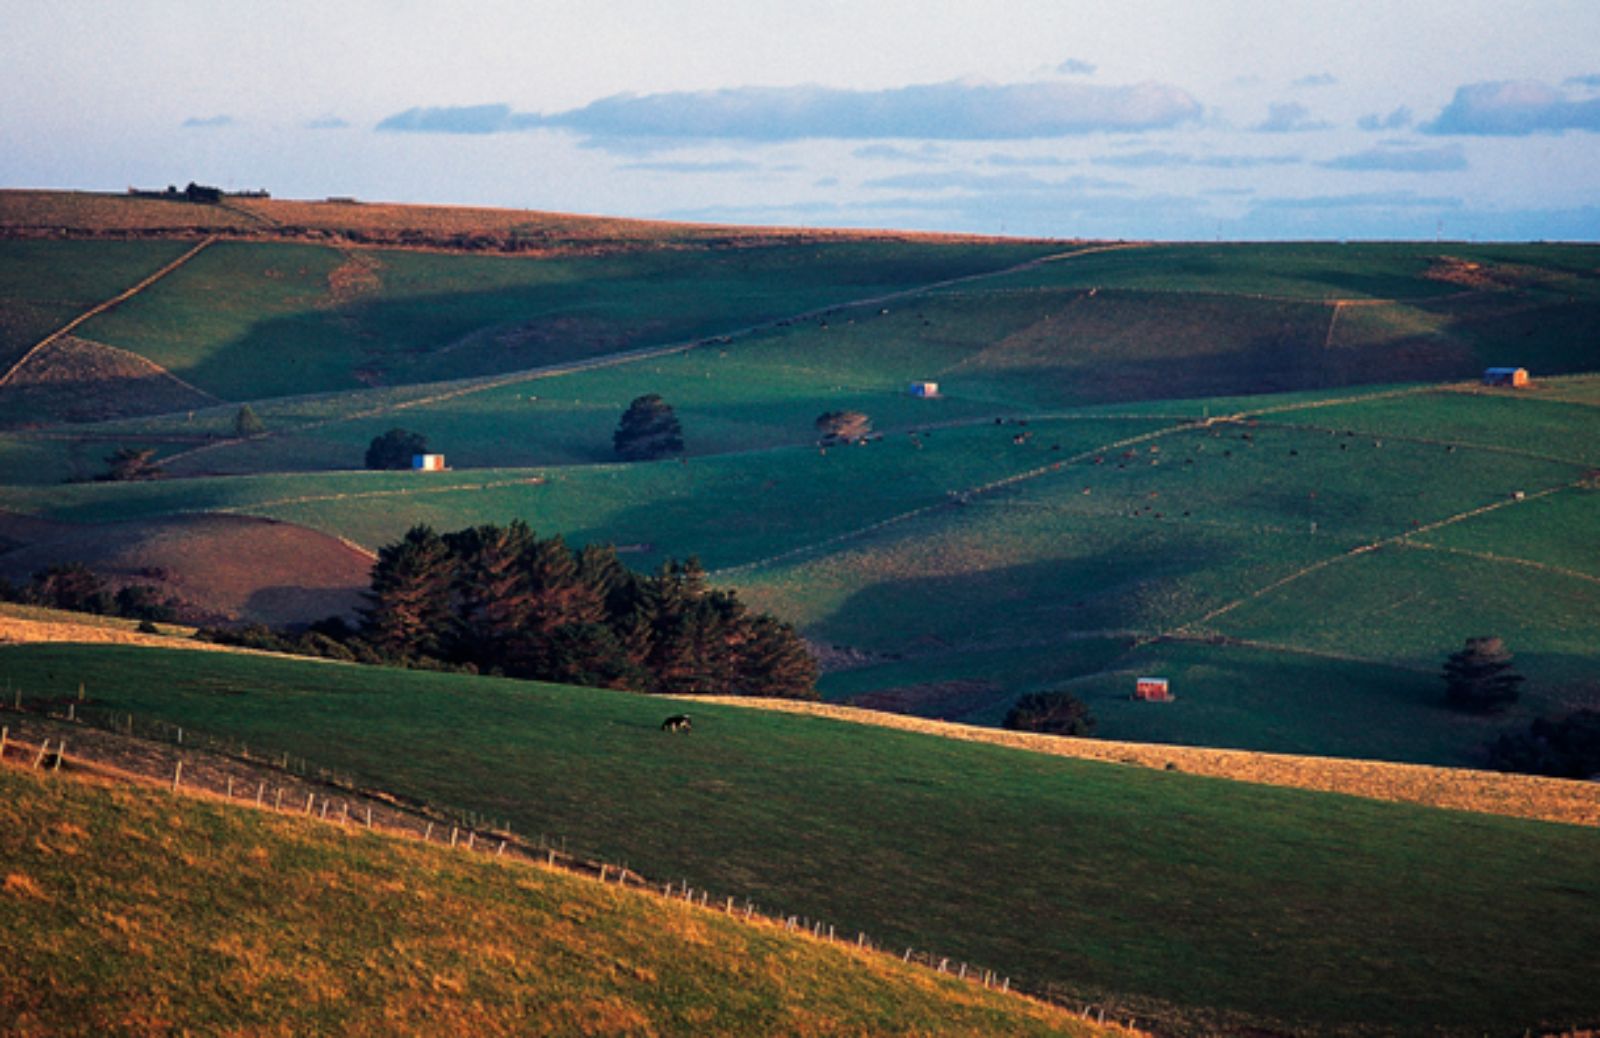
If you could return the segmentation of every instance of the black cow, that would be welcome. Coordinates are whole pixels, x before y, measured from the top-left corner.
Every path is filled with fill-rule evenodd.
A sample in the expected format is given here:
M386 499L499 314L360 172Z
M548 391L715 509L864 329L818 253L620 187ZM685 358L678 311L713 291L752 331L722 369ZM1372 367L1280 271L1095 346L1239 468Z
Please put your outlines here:
M677 714L666 718L661 725L661 731L678 732L688 732L692 730L690 716L686 714Z

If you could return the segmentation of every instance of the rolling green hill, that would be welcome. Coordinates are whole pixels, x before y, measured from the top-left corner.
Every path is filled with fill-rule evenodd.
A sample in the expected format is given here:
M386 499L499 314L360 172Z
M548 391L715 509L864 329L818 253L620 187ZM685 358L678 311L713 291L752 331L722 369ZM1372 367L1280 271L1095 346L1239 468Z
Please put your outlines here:
M91 704L242 740L260 751L290 750L381 789L509 819L515 831L570 838L573 848L775 909L866 931L887 946L912 945L995 967L1031 984L1053 983L1086 999L1112 1000L1188 1033L1215 1026L1320 1034L1510 1033L1594 1023L1600 1007L1586 973L1596 933L1596 830L1396 805L1061 758L811 718L694 703L694 734L664 737L658 720L682 704L649 697L471 677L145 649L35 646L0 649L0 669L30 696L73 697L83 681Z
M15 1036L202 1033L405 1035L517 1034L798 1035L1088 1035L1102 1032L1060 1012L907 966L886 955L863 955L693 908L523 864L514 864L140 788L117 788L59 774L42 778L11 766L0 767L0 899L8 935L7 966L0 979L4 1032Z
M1468 762L1486 740L1535 716L1598 703L1595 467L1600 464L1600 381L1575 374L1600 368L1600 246L1463 244L1107 245L725 232L518 214L242 201L208 229L226 236L148 289L76 330L84 340L171 372L229 403L104 421L50 423L51 395L12 410L37 426L0 435L0 510L66 523L145 522L216 510L303 525L375 548L420 521L445 529L522 517L543 533L623 544L635 566L690 554L852 665L824 677L831 698L868 697L919 713L996 723L1018 693L1062 685L1089 699L1106 735L1439 762ZM10 239L3 295L25 311L62 285L56 316L159 266L183 243ZM1469 635L1503 635L1528 679L1523 703L1503 719L1462 718L1439 709L1438 664ZM157 201L12 194L0 211L16 231L159 228L199 207ZM682 462L617 465L609 436L629 400L660 392L683 419L688 452ZM369 440L396 425L424 433L454 471L426 477L354 471ZM116 446L154 448L173 479L130 486L82 483ZM811 423L819 413L844 407L870 414L882 441L820 452ZM1522 363L1536 374L1532 390L1479 392L1471 380L1489 363ZM1126 701L1130 678L1144 671L1172 677L1179 700L1157 709ZM234 440L236 403L249 395L267 434ZM102 398L111 388L45 361L61 383ZM910 398L906 382L938 380L939 399ZM263 587L301 580L288 569Z

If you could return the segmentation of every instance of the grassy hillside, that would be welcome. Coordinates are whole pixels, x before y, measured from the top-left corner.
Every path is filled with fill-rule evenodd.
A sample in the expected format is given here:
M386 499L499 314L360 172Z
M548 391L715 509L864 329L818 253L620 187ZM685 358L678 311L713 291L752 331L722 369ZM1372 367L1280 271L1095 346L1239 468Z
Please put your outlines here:
M206 209L225 238L139 295L81 327L80 365L115 355L234 402L105 421L62 422L0 436L0 509L69 522L163 521L210 509L298 524L376 547L419 520L446 529L523 517L541 532L623 544L637 566L695 553L752 599L862 664L825 677L824 692L992 724L1020 692L1065 685L1090 698L1105 735L1461 763L1502 729L1599 700L1594 468L1600 466L1599 381L1553 375L1595 370L1600 316L1600 247L1460 244L1108 245L769 233L481 211L235 200L222 210L150 199L0 193L0 223L16 234L190 233L173 221ZM3 295L23 310L48 296L60 269L62 316L156 267L181 242L0 241L12 262ZM1466 636L1503 635L1529 678L1524 703L1505 719L1463 719L1438 709L1437 666ZM660 392L684 421L685 461L617 466L609 437L628 401ZM122 413L177 396L113 391L109 377L80 390L0 387L0 410L18 421ZM422 432L455 470L426 478L354 471L369 440L395 425ZM143 485L63 484L94 475L117 446L155 448L174 479ZM816 449L815 416L844 407L868 412L885 439L865 447ZM1479 393L1469 381L1489 363L1528 365L1537 385L1524 393ZM1151 710L1125 701L1129 678L1150 669L1175 679L1178 702ZM234 440L236 401L249 395L267 434ZM262 566L260 589L288 588L300 578ZM939 381L940 399L909 398L907 380ZM631 350L692 342L693 350L629 355Z
M454 1035L469 1033L722 1035L773 1034L1059 1035L1096 1033L1092 1027L1034 1005L903 966L891 957L862 955L537 867L515 865L209 802L0 767L0 898L10 940L0 997L6 1033L15 1036L198 1033L299 1033Z
M868 447L731 449L735 437L757 445L755 421L729 433L730 449L676 464L568 464L526 469L463 469L440 475L330 473L174 480L146 484L13 487L0 490L0 507L74 522L149 519L204 509L263 515L380 545L420 520L445 530L522 515L540 531L631 546L633 565L696 553L755 603L797 622L816 640L872 653L868 667L828 675L823 690L835 698L885 694L901 710L995 723L1020 691L1066 684L1089 701L1107 736L1436 762L1465 762L1497 734L1542 714L1593 703L1600 582L1587 547L1596 528L1596 408L1576 379L1513 395L1447 387L1083 408L998 426L990 419L947 419L914 437L901 430ZM1529 678L1523 703L1506 718L1464 718L1441 709L1438 665L1469 634L1502 634ZM1155 708L1126 701L1131 677L1151 670L1173 678L1179 701ZM466 443L506 435L463 403L454 427ZM602 442L613 412L596 408L591 424L557 423L567 436ZM806 424L794 406L763 411L771 441ZM895 399L930 416L961 414L958 401ZM682 411L690 427L716 425L690 396ZM1244 407L1240 422L1196 423Z
M656 729L671 703L645 697L460 677L144 650L33 647L0 650L0 671L28 691L70 696L83 680L93 701L311 757L381 787L510 819L518 832L555 834L638 869L870 932L887 944L914 944L1165 1014L1191 1028L1204 1021L1326 1033L1506 1032L1595 1022L1600 1008L1584 979L1594 940L1596 831L1253 787L1173 773L1075 761L806 718L696 704L694 735L669 739Z

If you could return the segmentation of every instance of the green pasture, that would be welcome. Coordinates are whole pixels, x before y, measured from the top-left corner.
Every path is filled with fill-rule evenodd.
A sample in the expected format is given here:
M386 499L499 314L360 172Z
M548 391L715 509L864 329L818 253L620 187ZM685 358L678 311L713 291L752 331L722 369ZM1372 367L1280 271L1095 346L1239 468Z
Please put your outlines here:
M917 946L1173 1019L1308 1033L1513 1032L1580 1025L1600 1013L1593 986L1582 984L1596 939L1598 834L1587 829L1439 811L1065 759L817 719L695 704L692 736L664 737L658 720L682 705L635 695L294 661L78 647L0 648L0 672L28 693L71 698L82 681L91 703L299 754L391 791L508 819L518 833L552 835L636 870L866 932L888 946Z
M1596 547L1594 532L1600 522L1600 494L1592 484L1501 509L1412 538L1417 543L1529 563L1539 567L1549 567L1600 581L1600 553Z
M474 376L559 363L639 347L729 332L781 316L1008 266L1044 253L1046 247L861 243L658 252L602 257L536 259L371 251L349 257L329 247L222 242L144 293L84 327L86 336L139 353L205 390L236 400Z
M995 286L1021 289L1056 286L1165 292L1216 293L1314 300L1413 300L1424 303L1460 294L1465 286L1424 276L1440 257L1452 257L1501 269L1511 281L1511 289L1593 297L1600 294L1594 271L1600 264L1600 247L1589 245L1470 244L1414 242L1341 244L1301 242L1297 243L1218 243L1156 244L1093 250L1087 254L1021 271L994 281Z
M800 937L545 869L336 827L137 787L110 787L0 768L0 859L4 859L8 956L0 987L8 1034L19 1036L171 1033L403 1034L435 1036L516 1033L645 1033L667 1036L866 1033L886 1035L1088 1035L1097 1029L1072 1017L880 955L868 959Z
M0 241L0 336L0 371L18 359L28 348L94 306L121 293L181 255L192 243L164 241L130 242L11 241Z
M1341 433L1353 432L1370 436L1397 436L1441 446L1467 445L1535 458L1551 458L1584 465L1600 465L1600 439L1593 435L1600 420L1600 408L1589 404L1547 399L1537 392L1503 390L1469 391L1441 391L1272 413L1273 422L1308 425ZM1591 383L1576 382L1574 388Z

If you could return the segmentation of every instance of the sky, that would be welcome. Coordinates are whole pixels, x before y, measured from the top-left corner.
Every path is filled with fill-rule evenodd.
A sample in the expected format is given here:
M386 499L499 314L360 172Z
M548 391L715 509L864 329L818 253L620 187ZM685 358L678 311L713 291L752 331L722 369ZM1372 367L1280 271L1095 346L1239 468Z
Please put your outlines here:
M117 191L195 182L289 197L479 205L742 224L894 228L1027 236L1189 240L1386 238L1472 240L1600 240L1600 3L1593 0L1317 0L669 0L558 0L267 2L260 0L0 0L0 186Z

